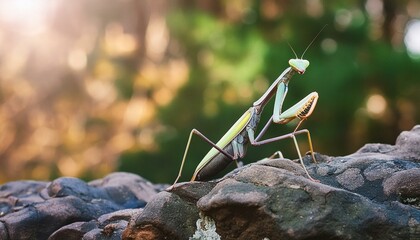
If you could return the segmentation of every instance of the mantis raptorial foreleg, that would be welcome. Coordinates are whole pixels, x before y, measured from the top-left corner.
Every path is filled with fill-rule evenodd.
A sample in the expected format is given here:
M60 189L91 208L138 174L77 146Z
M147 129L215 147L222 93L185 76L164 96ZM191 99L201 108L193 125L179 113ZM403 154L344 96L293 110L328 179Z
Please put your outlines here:
M254 132L251 128L248 132L250 143L257 146L282 140L288 138L292 138L294 142L299 158L301 164L308 177L312 180L316 181L309 174L303 162L300 149L295 136L300 134L305 133L307 134L311 155L316 164L316 157L315 159L310 133L307 129L297 130L303 121L311 114L315 107L317 102L318 96L317 92L313 92L293 106L282 113L278 115L277 120L274 120L274 114L270 119L255 139L254 136ZM291 133L263 140L260 140L263 135L266 131L272 122L280 124L285 124L296 118L299 118L300 120L295 130Z

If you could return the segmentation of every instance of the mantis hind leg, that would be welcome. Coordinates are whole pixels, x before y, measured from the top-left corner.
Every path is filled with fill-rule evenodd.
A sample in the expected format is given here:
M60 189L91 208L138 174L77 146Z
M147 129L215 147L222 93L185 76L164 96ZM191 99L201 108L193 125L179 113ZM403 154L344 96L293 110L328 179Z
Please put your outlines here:
M182 172L184 165L189 149L191 143L192 137L194 134L198 136L211 145L228 158L230 159L234 159L234 156L233 156L219 147L214 143L197 130L195 129L193 129L190 133L187 143L186 148L184 152L183 158L181 164L178 175L176 179L173 184L168 190L172 189L173 187L178 181L182 174Z
M317 182L319 182L319 180L317 180L311 177L309 173L306 168L302 158L299 146L294 131L294 133L291 134L291 136L294 142L296 149L297 152L299 157L300 162L306 174L310 180ZM315 159L311 143L311 142L309 139L311 152L312 157L316 164L316 159ZM306 131L302 131L305 130L306 130L308 134L309 134L309 130L308 132L306 129L303 129L300 133L304 133ZM310 137L309 138L310 140Z

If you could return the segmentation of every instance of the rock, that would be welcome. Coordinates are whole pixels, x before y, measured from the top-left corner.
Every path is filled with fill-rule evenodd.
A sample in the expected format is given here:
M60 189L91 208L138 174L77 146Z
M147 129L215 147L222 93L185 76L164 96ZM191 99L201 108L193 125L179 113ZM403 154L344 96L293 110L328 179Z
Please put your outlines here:
M17 209L22 208L30 204L37 202L41 202L45 200L39 193L47 186L47 182L28 181L16 181L14 182L10 182L0 186L0 217L1 217Z
M213 187L213 183L203 182L205 183L196 183L186 184L185 188L181 185L177 190L178 192L183 193L181 197L177 195L166 192L162 192L156 195L146 206L141 214L131 220L130 225L134 227L126 229L123 235L123 239L142 239L146 240L159 239L188 239L188 237L193 235L195 231L195 222L197 221L199 212L195 205L190 202L195 202Z
M74 240L84 239L88 240L89 239L121 239L122 233L127 226L130 219L138 215L142 212L142 208L138 209L127 209L121 210L100 216L97 220L92 220L88 222L75 222L71 224L65 226L59 229L52 234L47 240L75 239Z
M384 192L387 196L391 196L400 198L399 200L405 203L409 204L409 199L411 199L412 204L420 208L420 197L419 199L420 193L420 170L415 168L413 169L405 170L392 174L383 184Z
M420 239L420 125L408 132L404 132L398 137L395 145L377 144L367 144L354 154L340 157L333 157L317 154L318 164L310 164L310 157L305 157L304 161L311 175L321 182L317 183L307 179L299 164L289 160L279 159L267 159L236 169L221 179L207 182L179 183L169 192L160 192L147 204L142 213L132 219L123 234L123 239L196 239L200 238L213 239Z
M88 221L90 222L76 222L66 225L63 227L54 232L48 239L49 240L58 240L62 239L73 240L78 240L82 239L85 234L90 231L98 228L98 226L97 222L93 221Z
M45 182L25 181L11 182L0 186L0 236L2 240L15 239L64 239L82 239L120 239L123 231L132 217L140 212L142 207L158 192L154 185L139 176L128 173L113 173L104 178L87 183L79 179L66 177L56 179L50 183Z
M418 163L420 162L419 156L420 154L420 125L416 125L411 131L405 131L400 134L396 141L396 144L395 149L392 154L396 156L403 157L401 158L412 160Z
M319 164L313 164L309 155L303 158L310 174L321 182L314 182L308 179L299 163L286 159L265 159L236 169L222 178L212 181L179 183L169 191L162 191L169 186L165 184L153 184L136 175L127 173L113 173L104 178L87 183L77 178L62 177L50 182L25 181L11 182L0 186L0 240L21 239L82 239L86 240L109 239L188 239L192 240L201 239L215 240L222 239L367 239L420 239L420 125L400 134L395 145L379 144L367 144L356 152L348 156L333 157L315 153Z
M75 178L68 177L64 177L55 180L47 186L47 190L48 196L54 198L58 198L68 196L74 196L81 199L85 201L90 201L96 198L104 198L105 196L103 192L96 188L90 186L85 182L79 179Z

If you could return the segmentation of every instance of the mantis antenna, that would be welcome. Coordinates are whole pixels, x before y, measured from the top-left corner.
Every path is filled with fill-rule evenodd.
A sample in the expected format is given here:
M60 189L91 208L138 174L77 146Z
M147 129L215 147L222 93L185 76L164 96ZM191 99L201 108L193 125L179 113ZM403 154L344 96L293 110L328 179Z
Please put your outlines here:
M301 59L302 59L304 55L309 48L313 43L319 35L327 25L327 24L325 25L324 26L313 39L307 47L303 53L301 57ZM296 53L295 54L296 56Z
M296 58L297 60L298 58L298 57L292 46L291 46L289 42L287 42L289 46L293 52Z

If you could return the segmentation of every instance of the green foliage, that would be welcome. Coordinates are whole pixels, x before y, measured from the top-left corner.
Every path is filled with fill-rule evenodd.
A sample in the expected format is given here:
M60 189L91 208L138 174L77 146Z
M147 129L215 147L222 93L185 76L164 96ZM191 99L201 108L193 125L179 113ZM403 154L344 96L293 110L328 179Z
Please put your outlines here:
M262 1L248 7L239 19L222 14L228 4L220 4L218 14L198 8L174 9L167 18L171 36L181 46L190 67L189 80L178 92L172 103L160 109L159 120L174 131L168 137L164 131L157 139L160 147L158 152L152 153L141 152L134 155L129 154L122 157L121 170L133 170L155 181L168 182L175 178L190 130L197 129L216 142L235 121L265 90L269 85L288 66L287 61L294 56L287 42L295 49L299 57L324 25L328 24L304 56L311 64L304 76L294 76L290 84L284 108L289 107L314 90L321 95L315 112L302 126L311 130L315 150L325 154L344 155L352 152L367 142L393 143L398 133L411 127L419 120L419 87L418 78L420 71L419 62L409 58L401 42L395 45L383 37L372 37L373 20L363 6L342 1L325 3L320 14L311 17L302 1L294 1L280 6L278 17L265 17ZM286 141L256 148L250 147L245 162L271 155L274 151L281 150L287 158L297 158L293 145ZM190 176L198 163L210 147L195 137L184 170L184 176ZM386 108L380 113L370 113L366 106L369 97L378 93L386 102ZM286 126L273 126L266 137L274 136L292 131L295 125L290 123ZM272 112L272 104L266 107L261 126L266 122ZM307 149L305 138L301 138L302 149ZM411 112L404 112L408 108Z

